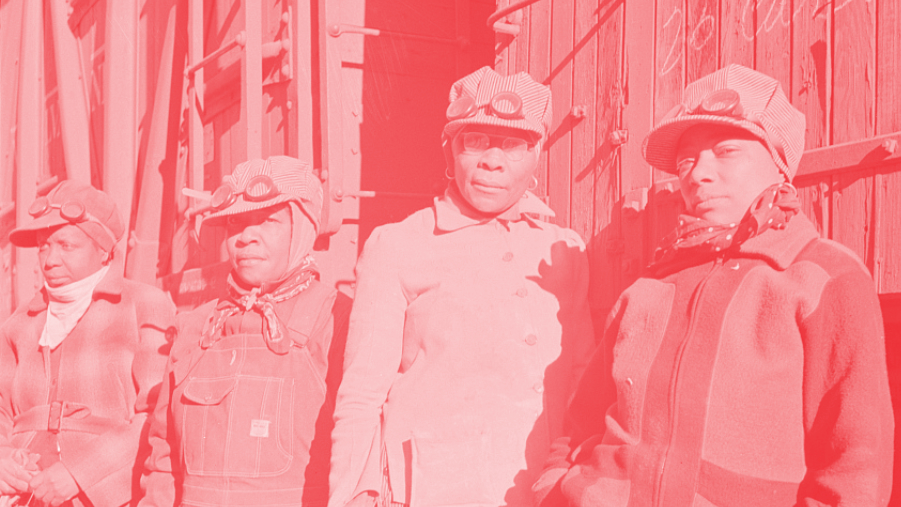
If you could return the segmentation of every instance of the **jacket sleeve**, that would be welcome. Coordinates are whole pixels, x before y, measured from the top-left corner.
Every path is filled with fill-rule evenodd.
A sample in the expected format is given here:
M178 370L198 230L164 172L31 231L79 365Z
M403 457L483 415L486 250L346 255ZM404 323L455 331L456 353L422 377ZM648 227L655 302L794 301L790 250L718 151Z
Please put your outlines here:
M535 504L544 507L568 505L562 489L563 482L568 481L568 490L574 488L578 489L579 471L574 468L576 462L585 460L586 455L590 457L592 444L602 437L605 431L605 416L608 408L616 402L615 384L612 378L612 353L618 333L622 312L620 311L623 299L610 312L601 342L594 352L584 356L590 358L579 379L578 385L566 411L566 435L553 441L543 472L532 488L535 495Z
M129 423L114 428L83 444L74 446L62 458L63 463L86 495L100 505L118 505L129 500L131 496L130 487L126 498L111 498L121 494L120 475L126 469L130 475L136 464L148 414L155 404L168 353L167 334L174 323L175 307L163 292L155 288L143 287L139 294L140 299L135 301L136 320L138 324L138 340L132 365L132 378L136 391L135 414Z
M380 492L382 476L379 466L381 449L380 426L381 408L400 367L403 343L403 332L407 301L399 276L398 263L402 258L397 245L383 227L375 230L367 242L356 268L356 284L355 299L350 318L344 361L343 377L337 395L329 484L330 488L329 507L343 507L358 494L365 491Z
M0 450L9 447L13 423L12 394L12 387L15 376L17 362L11 334L8 329L17 314L12 314L0 327Z
M861 268L838 275L826 284L816 308L802 320L801 329L805 353L804 376L804 394L805 450L808 470L799 490L799 506L885 506L891 493L894 425L888 382L883 326L878 299L870 275Z

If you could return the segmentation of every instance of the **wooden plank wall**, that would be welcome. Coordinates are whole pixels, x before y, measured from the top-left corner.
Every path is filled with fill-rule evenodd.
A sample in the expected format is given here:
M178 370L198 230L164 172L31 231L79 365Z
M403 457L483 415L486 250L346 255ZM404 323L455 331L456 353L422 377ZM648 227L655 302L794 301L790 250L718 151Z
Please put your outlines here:
M680 102L683 86L731 62L758 69L778 79L795 106L807 115L806 148L812 149L901 131L901 36L901 10L898 0L735 0L650 0L625 3L617 0L540 0L523 11L521 35L499 48L498 69L507 72L525 71L552 87L555 115L541 182L559 223L574 228L588 242L594 270L592 303L597 315L609 308L613 298L638 275L634 264L645 265L655 244L670 229L681 206L677 182L668 174L649 168L637 155L649 127ZM881 294L901 292L901 249L897 245L901 212L901 176L895 166L798 179L806 213L814 220L823 235L846 244L860 256L875 275ZM607 136L624 125L631 126L628 143L622 147L611 146ZM590 114L575 119L572 107L586 105ZM654 62L650 72L643 70L646 61ZM631 53L647 55L644 59L632 58Z

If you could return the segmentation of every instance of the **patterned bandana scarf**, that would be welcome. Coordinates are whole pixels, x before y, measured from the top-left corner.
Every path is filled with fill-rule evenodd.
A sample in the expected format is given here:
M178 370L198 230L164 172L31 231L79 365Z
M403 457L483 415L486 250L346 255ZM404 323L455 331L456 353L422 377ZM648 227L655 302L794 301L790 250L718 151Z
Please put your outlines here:
M261 314L263 318L263 326L262 333L269 349L278 354L285 354L290 350L291 344L286 338L287 332L275 312L274 304L293 298L309 287L314 277L313 259L309 254L291 276L270 293L261 294L259 286L248 291L240 288L229 274L229 298L220 302L217 306L210 328L201 338L200 344L203 349L209 348L220 339L226 320L233 315L252 310Z
M797 190L790 183L781 183L768 188L754 201L745 217L740 223L718 224L688 215L680 215L679 224L663 241L662 246L656 249L651 269L667 264L686 253L713 254L737 247L752 237L759 235L770 228L781 229L799 212L801 204L797 196Z

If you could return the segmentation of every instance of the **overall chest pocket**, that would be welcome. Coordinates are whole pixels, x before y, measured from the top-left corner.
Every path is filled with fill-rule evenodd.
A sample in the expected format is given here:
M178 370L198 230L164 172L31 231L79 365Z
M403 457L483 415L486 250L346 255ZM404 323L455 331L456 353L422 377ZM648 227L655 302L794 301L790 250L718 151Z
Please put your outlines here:
M182 396L181 440L182 453L187 473L195 475L216 476L253 477L277 476L288 470L293 459L294 380L290 378L237 375L212 378L190 377L185 381Z

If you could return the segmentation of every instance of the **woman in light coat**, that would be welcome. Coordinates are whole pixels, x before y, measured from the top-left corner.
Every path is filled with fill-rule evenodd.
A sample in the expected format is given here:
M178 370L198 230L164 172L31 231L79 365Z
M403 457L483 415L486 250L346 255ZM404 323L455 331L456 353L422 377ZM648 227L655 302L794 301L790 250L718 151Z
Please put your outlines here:
M444 195L402 222L377 228L368 240L357 267L356 293L336 411L330 484L330 507L369 504L427 506L453 505L522 507L532 504L530 488L541 469L551 441L563 433L562 411L594 344L587 300L588 268L583 242L576 233L536 218L554 213L528 190L535 187L540 150L551 118L550 90L523 73L505 78L486 67L458 81L452 88L444 136L450 182Z

